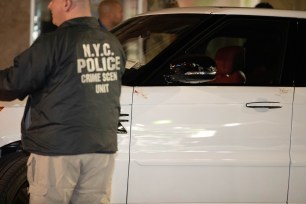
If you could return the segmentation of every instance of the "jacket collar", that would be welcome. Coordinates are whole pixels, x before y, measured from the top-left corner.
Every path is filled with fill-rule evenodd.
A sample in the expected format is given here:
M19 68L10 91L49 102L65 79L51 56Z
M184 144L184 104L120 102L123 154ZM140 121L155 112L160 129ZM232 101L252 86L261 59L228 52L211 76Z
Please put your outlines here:
M98 22L97 22L96 18L92 17L78 17L80 18L76 18L68 20L63 23L59 26L59 28L71 26L78 25L86 25L96 27L100 27Z

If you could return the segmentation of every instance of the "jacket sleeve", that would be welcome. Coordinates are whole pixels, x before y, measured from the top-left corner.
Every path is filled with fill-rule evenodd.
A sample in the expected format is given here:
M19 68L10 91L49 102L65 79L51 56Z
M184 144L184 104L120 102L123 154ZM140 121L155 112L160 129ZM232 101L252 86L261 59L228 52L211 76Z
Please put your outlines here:
M51 66L52 56L51 46L48 44L48 40L38 38L31 47L26 50L14 59L14 63L12 67L0 71L0 100L4 100L6 101L13 100L17 98L21 100L25 98L28 95L34 92L38 89L42 87L49 72Z

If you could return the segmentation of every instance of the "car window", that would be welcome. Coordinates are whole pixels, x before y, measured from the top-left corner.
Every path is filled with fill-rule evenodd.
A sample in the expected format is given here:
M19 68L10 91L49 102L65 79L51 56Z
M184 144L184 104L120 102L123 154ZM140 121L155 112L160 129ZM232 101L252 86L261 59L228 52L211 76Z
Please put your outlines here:
M114 31L114 33L118 38L122 44L127 56L127 69L132 68L137 69L147 64L154 58L170 45L185 32L188 31L189 27L198 23L205 19L205 15L196 15L186 15L183 19L176 15L165 15L149 16L139 17L127 22Z
M283 56L286 46L286 37L289 23L275 20L246 19L245 17L240 19L232 19L225 22L210 35L201 40L196 46L189 50L189 54L194 55L204 55L214 59L216 63L217 73L215 80L208 82L208 84L226 84L249 85L277 85L280 83L281 71L283 64Z
M123 77L123 85L137 86L194 85L206 86L207 85L228 85L251 86L279 86L282 82L282 71L286 54L287 40L290 26L290 22L287 18L264 17L240 16L233 16L198 14L180 14L163 14L165 15L147 16L138 17L123 24L113 31L122 44L126 52L127 58L127 69ZM171 67L178 65L187 59L189 66L200 65L191 69L199 69L188 73L188 79L182 79L187 75L181 75L176 72L176 76L172 75L173 69ZM205 74L207 70L204 71L199 63L203 63L208 65L209 75ZM205 76L200 76L203 72ZM184 67L185 71L189 68ZM180 81L172 81L178 79Z

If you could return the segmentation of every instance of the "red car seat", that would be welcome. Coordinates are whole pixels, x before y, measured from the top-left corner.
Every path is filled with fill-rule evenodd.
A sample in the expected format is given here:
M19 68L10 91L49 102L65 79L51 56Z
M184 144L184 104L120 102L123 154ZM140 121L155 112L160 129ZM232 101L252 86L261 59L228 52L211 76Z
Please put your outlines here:
M216 52L215 59L216 64L217 72L215 79L209 83L225 83L242 84L246 82L246 78L244 73L240 70L236 70L234 66L236 65L237 60L245 61L243 60L244 56L244 49L243 47L235 46L228 46L230 47L225 47L221 48Z

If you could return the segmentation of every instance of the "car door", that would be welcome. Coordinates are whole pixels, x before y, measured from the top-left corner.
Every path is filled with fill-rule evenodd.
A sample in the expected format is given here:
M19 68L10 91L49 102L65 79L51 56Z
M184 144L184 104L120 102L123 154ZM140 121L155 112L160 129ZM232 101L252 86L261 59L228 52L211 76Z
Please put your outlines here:
M262 45L261 40L273 40L271 47L263 47L259 50L263 51L263 59L257 58L261 62L274 64L266 71L260 68L256 74L246 64L242 71L246 74L246 82L242 84L214 82L196 85L178 84L152 86L149 79L145 80L146 86L136 86L133 95L130 158L130 163L128 191L128 203L286 203L287 197L290 158L289 153L293 94L294 90L292 86L282 85L282 77L281 72L288 27L288 22L279 20L268 20L260 18L250 18L237 16L233 18L225 18L222 23L211 26L209 32L204 32L199 35L188 36L180 42L185 46L184 52L176 53L178 59L182 54L204 54L213 58L216 51L222 46L247 46ZM171 55L164 55L163 60ZM184 45L189 42L188 46Z
M298 63L295 81L296 86L295 91L293 113L292 132L291 141L292 145L291 150L291 157L292 159L290 171L289 199L288 202L291 203L306 203L306 196L305 192L306 184L306 139L305 135L306 131L305 123L306 119L306 96L305 92L306 82L306 60L305 56L306 42L305 38L306 32L306 20L304 19L298 22L299 27L298 32L299 32L298 43L298 47L297 58L295 58Z

